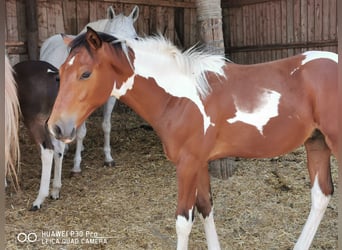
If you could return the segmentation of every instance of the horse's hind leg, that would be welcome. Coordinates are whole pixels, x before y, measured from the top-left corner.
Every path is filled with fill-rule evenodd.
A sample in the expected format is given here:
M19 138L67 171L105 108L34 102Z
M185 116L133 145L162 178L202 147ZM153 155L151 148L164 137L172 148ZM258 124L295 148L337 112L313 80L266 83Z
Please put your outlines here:
M107 166L115 166L115 162L112 157L111 154L110 140L111 124L111 114L113 110L116 100L114 97L110 97L107 101L104 106L103 113L103 118L102 127L104 134L104 146L103 151L104 149L105 160L104 165Z
M40 187L38 195L32 206L31 211L35 211L41 208L41 204L42 204L49 193L49 187L51 175L51 173L52 163L54 150L50 148L46 148L42 145L40 145L41 151L42 172L41 177Z
M60 190L62 185L61 178L62 169L63 155L65 147L64 143L54 138L51 138L54 146L54 176L53 185L51 193L51 198L57 200L55 199L59 199Z
M294 248L295 249L309 249L309 248L327 207L333 191L333 187L330 169L330 161L331 151L327 145L324 136L320 131L316 130L311 138L310 138L305 142L305 146L307 153L307 161L311 184L311 197L312 201L310 213L300 236Z

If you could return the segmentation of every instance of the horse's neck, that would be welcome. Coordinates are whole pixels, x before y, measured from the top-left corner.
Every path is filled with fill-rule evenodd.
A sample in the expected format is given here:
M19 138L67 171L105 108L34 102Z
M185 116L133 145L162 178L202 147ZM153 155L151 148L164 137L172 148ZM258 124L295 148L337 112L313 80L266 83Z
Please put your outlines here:
M139 76L135 76L135 80L132 89L119 99L130 107L140 116L146 121L155 129L156 129L161 125L159 121L161 116L165 113L165 109L168 103L174 98L168 94L162 89L157 85L155 84L153 79L147 79L143 77Z

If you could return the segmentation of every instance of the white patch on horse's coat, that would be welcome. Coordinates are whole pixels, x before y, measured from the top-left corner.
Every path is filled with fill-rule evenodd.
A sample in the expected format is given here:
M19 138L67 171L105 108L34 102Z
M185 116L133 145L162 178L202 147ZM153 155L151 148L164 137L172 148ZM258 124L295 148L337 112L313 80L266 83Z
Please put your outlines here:
M134 79L136 75L137 74L133 74L132 76L128 78L126 82L123 82L120 88L117 88L116 85L116 80L114 83L111 95L112 96L117 97L115 98L120 99L120 97L126 94L129 89L130 91L133 87L134 83Z
M202 216L200 216L204 225L205 232L208 246L208 249L220 249L220 246L218 238L214 221L213 210L213 206L212 209L210 212L209 216L203 218L202 214L199 214Z
M234 123L239 121L245 123L255 126L263 136L263 127L268 123L270 119L278 115L278 107L281 94L277 92L272 90L264 89L262 95L258 96L259 102L258 106L255 107L253 111L246 110L245 111L243 107L239 107L237 97L233 96L236 109L235 117L226 120L229 123Z
M189 217L188 221L184 216L178 215L176 221L177 245L177 249L186 249L188 248L188 244L189 236L192 228L193 222L192 220L193 206L189 211L188 215Z
M68 65L71 65L69 66L73 65L75 58L75 56L74 56L68 61Z
M322 219L331 197L330 195L327 196L323 194L318 182L318 176L316 175L313 185L311 189L311 195L312 203L310 213L300 236L293 250L308 249L310 246L315 234Z
M322 59L329 59L337 63L338 63L338 56L336 53L324 51L308 51L303 53L304 56L305 54L305 59L303 60L302 61L301 65L304 65L309 62L313 60Z
M201 98L205 98L208 93L210 88L205 77L205 73L209 71L220 76L224 76L223 68L225 61L222 56L205 54L194 50L190 50L183 53L164 38L159 37L140 40L128 40L127 45L133 49L135 57L134 60L134 68L135 74L139 75L145 78L153 78L158 86L163 89L167 93L175 97L186 98L193 102L197 107L203 117L203 121L204 135L210 125L214 126L210 119L210 117L206 112Z
M47 71L47 73L57 73L59 72L48 68Z

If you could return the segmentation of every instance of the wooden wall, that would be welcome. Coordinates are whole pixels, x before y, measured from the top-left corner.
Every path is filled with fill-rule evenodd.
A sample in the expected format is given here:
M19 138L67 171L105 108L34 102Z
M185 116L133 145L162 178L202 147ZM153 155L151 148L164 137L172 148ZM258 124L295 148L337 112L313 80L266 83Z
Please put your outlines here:
M337 13L336 0L222 0L224 42L226 55L235 62L248 64L272 60L296 54L306 50L313 49L325 50L337 52ZM196 8L196 0L62 0L36 0L39 31L39 47L45 39L54 34L59 33L76 34L89 22L106 17L106 8L110 5L114 6L116 13L124 12L127 16L135 5L139 5L140 13L136 26L137 31L139 35L148 35L161 32L182 48L187 48L198 42ZM27 59L25 9L26 0L6 0L6 47L13 63Z
M106 17L106 8L112 4L117 14L122 12L126 15L130 14L134 6L138 5L140 10L138 19L135 25L138 35L150 35L160 32L170 39L182 48L187 48L197 42L196 15L196 9L195 0L183 0L171 1L161 0L157 1L151 0L67 0L36 0L39 32L39 47L47 37L58 33L75 34L79 33L88 22L98 20ZM6 0L6 47L12 62L13 63L27 59L25 15L25 0Z
M248 64L272 60L285 57L308 50L324 50L337 52L337 0L240 0L222 0L226 55L227 54L234 62Z

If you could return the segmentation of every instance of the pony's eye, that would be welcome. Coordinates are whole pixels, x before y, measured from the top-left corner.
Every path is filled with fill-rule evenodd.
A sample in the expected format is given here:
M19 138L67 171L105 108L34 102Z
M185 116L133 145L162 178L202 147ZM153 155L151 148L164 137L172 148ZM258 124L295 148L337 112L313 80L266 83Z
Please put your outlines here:
M85 72L81 75L80 79L83 80L89 78L91 74L91 72L87 72L89 71Z

